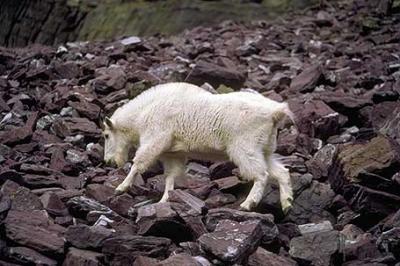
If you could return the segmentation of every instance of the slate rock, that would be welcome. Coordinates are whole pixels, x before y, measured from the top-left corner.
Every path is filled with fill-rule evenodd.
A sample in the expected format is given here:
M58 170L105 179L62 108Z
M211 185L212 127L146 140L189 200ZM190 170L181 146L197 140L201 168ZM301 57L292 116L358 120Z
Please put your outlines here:
M302 93L311 91L323 80L324 76L322 72L321 66L317 65L314 65L309 67L305 69L297 76L293 79L290 85L290 90L294 91L295 92L302 92Z
M285 220L294 222L297 224L302 224L312 222L317 222L325 220L329 220L334 222L334 217L328 212L326 210L330 205L335 197L335 193L331 188L329 184L320 183L316 181L313 181L310 187L301 192L298 197L295 198L292 209L289 212Z
M327 105L322 101L318 100L304 101L297 99L295 100L289 100L289 105L291 110L295 115L295 119L297 127L300 132L309 136L312 138L319 138L323 140L339 131L339 114L333 110Z
M7 145L13 145L22 143L26 141L30 138L32 137L33 129L36 123L38 116L38 112L34 112L30 114L29 115L26 122L24 126L7 131L3 131L0 135L0 142Z
M65 266L79 266L83 265L88 266L98 266L105 265L101 262L103 259L104 255L101 253L96 252L92 251L77 249L73 247L69 248L69 249L65 259L62 265Z
M192 70L187 78L188 82L201 86L205 82L210 84L216 88L222 84L231 87L235 89L240 89L246 79L245 75L241 73L237 70L233 68L229 68L220 66L215 64L203 61L199 61Z
M202 266L202 264L196 260L197 259L189 255L182 253L180 254L179 254L171 256L165 260L159 262L157 265L162 266L172 266L177 265L198 266Z
M220 221L225 220L230 220L238 222L251 221L259 221L262 233L262 239L263 243L267 243L272 241L278 234L278 230L277 226L273 223L274 217L270 214L264 214L253 212L247 212L226 208L218 208L209 210L206 216L205 223L209 231L214 231Z
M108 203L108 206L114 211L120 215L126 217L128 217L128 212L130 207L131 207L136 203L134 199L129 194L125 193L124 194L117 196L113 197Z
M4 222L6 237L16 243L33 249L40 252L59 255L64 253L64 240L62 236L64 232L64 228L53 223L46 215L43 211L32 210L28 211L10 210Z
M68 200L67 204L68 210L69 208L70 213L78 217L83 218L85 219L88 214L92 211L100 213L107 213L112 214L113 212L110 208L92 199L82 196L78 196L72 198Z
M94 122L91 121L86 118L75 118L65 117L67 118L58 119L54 122L51 128L56 134L58 136L62 138L79 134L89 137L98 138L100 137L101 131Z
M131 263L136 257L140 255L161 258L165 258L169 247L171 242L168 238L164 238L147 236L141 236L126 235L122 236L110 238L104 241L102 251L106 257L106 262L110 263L116 261L116 265L125 265L122 263Z
M43 175L30 174L26 174L22 176L22 184L31 189L45 188L50 187L60 187L62 186L60 182L53 176ZM62 178L62 175L58 175Z
M264 249L265 248L259 247L258 247L256 251L248 257L248 265L251 266L257 266L261 265L268 266L279 266L283 265L292 266L296 266L298 265L295 261L291 259L286 257L280 256Z
M163 203L159 203L147 205L142 206L138 208L137 213L136 223L139 227L138 232L139 235L152 236L165 237L173 240L177 242L187 241L192 239L192 235L188 227L181 222L181 221L177 219L178 217L177 213L171 208L171 204L168 202Z
M169 194L169 201L173 202L180 203L180 205L175 204L174 206L176 211L178 212L180 216L194 216L203 214L206 210L205 202L190 194L182 190L176 189L177 190L170 191ZM180 208L177 207L180 206Z
M98 184L89 184L86 188L86 196L87 196L96 200L101 203L103 203L111 199L114 194L115 188L109 186Z
M27 188L21 186L16 189L16 191L10 197L12 201L12 204L11 209L15 210L24 211L39 210L43 210L43 205L39 197L34 194Z
M88 226L83 224L81 225L77 225L69 226L65 234L65 239L75 247L83 249L101 249L103 243L106 239L111 238L114 234L112 230L105 228L101 226Z
M382 233L382 235L378 238L376 243L381 250L385 252L390 252L397 258L395 259L400 259L400 227L395 227L391 229Z
M330 221L324 221L320 223L315 223L305 224L299 225L299 230L302 235L306 235L306 234L319 232L332 231L333 229L332 225Z
M198 240L202 249L206 252L227 263L233 263L237 262L240 263L246 256L255 251L263 235L260 221L254 220L242 222L238 222L229 220L221 220L216 226L214 232L202 235Z
M301 263L309 263L313 265L332 265L337 259L338 254L340 249L340 233L337 231L328 231L326 232L312 233L302 236L293 238L290 243L290 248L289 252L290 256L297 260Z
M35 265L52 266L56 266L58 262L54 260L47 257L32 249L24 247L10 247L8 250L8 258L17 263L20 263L24 265Z
M395 125L398 125L400 120L399 111L400 113L400 105L398 101L396 102L387 101L380 103L373 106L367 106L360 110L360 120L364 122L363 125L367 127L372 127L376 130L400 143L400 129Z
M133 264L133 266L158 266L158 262L160 262L156 259L144 256L137 256Z
M224 161L220 162L217 162L213 164L209 167L210 175L210 177L212 180L232 176L232 170L237 167L231 162L229 161Z
M343 253L346 261L355 260L361 260L373 258L378 258L382 256L382 253L378 249L376 242L376 240L370 233L364 233L359 235L353 240L345 240Z
M44 193L40 198L41 201L45 210L50 214L56 216L64 216L68 215L68 211L66 206L55 193L51 192L47 193Z
M307 167L309 172L312 174L314 179L317 179L324 178L328 177L328 171L331 164L336 153L336 146L332 144L327 144L314 154L313 158L310 160L306 162Z
M8 211L11 207L11 200L8 195L3 195L3 194L0 190L0 223L6 216Z

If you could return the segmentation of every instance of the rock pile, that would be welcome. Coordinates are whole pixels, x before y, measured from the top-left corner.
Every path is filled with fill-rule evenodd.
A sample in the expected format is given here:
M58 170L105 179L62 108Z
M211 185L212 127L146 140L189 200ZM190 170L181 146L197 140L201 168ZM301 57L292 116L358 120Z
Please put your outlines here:
M258 22L248 25L225 22L213 28L200 27L176 37L129 38L105 43L71 43L55 48L36 45L23 49L0 49L0 265L302 265L399 265L400 257L400 43L398 5L396 1L376 1L356 0L336 3L324 9L314 9L272 22ZM101 118L151 86L163 82L188 80L218 94L249 87L279 101L288 101L297 118L298 131L283 129L280 133L278 150L290 170L295 193L294 207L286 216L280 210L278 186L271 181L266 194L256 212L243 212L236 209L249 191L249 186L241 181L236 167L230 162L189 162L186 179L179 179L168 203L155 203L161 196L164 184L161 168L157 165L143 175L128 192L119 196L113 196L114 189L125 177L129 164L120 169L103 166L102 158Z

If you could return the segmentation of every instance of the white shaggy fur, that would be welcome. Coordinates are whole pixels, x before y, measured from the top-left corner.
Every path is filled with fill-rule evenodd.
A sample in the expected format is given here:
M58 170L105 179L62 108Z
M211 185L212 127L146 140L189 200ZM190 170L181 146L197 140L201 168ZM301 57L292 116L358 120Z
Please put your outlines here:
M282 210L287 211L291 206L292 200L292 190L289 171L272 155L276 148L277 130L278 124L288 116L293 117L286 103L280 103L266 98L260 94L252 92L236 92L225 94L213 94L199 87L186 83L169 83L151 88L115 111L111 118L105 120L105 161L114 162L121 167L128 159L128 152L133 146L137 148L132 167L126 179L117 187L116 192L121 193L127 190L132 183L136 175L144 172L153 163L158 159L162 162L166 176L165 191L161 199L162 203L168 199L168 191L173 189L175 177L183 175L187 159L224 160L228 159L234 162L239 168L241 176L248 181L254 181L253 187L245 201L241 204L241 208L249 210L261 201L269 176L279 181Z

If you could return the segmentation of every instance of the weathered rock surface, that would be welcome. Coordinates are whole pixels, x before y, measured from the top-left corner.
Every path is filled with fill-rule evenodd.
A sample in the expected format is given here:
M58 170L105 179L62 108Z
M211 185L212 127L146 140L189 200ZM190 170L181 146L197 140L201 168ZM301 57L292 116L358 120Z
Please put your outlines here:
M307 234L303 236L293 238L290 243L290 247L289 254L294 258L300 262L305 263L310 263L313 265L333 265L339 252L340 248L340 237L339 232L335 231L330 231L326 232L322 232L314 233Z
M211 265L215 264L286 265L396 265L398 260L400 188L399 133L400 70L399 59L399 35L394 29L399 28L398 1L358 1L321 1L321 5L274 22L264 21L245 24L228 21L212 27L199 27L174 37L159 36L145 37L128 36L107 42L73 42L54 47L35 45L22 49L0 49L0 265L24 264L73 265ZM176 179L175 188L167 203L157 203L164 189L165 177L161 164L157 163L139 177L128 192L118 196L114 195L114 189L126 175L130 164L120 169L103 164L102 118L112 114L115 109L154 85L167 81L192 81L212 93L225 93L250 88L278 101L287 101L294 113L297 127L283 124L279 132L277 152L289 170L294 192L293 208L286 213L282 213L278 183L270 178L262 201L253 212L238 211L252 184L241 179L240 171L233 163L190 160L185 175ZM21 35L29 35L25 41L44 37L34 32L20 31ZM49 29L48 35L65 29L61 27ZM21 42L9 35L9 45ZM38 4L45 10L53 0ZM21 29L22 22L18 20L13 30ZM219 5L226 1L213 1L211 5ZM54 20L54 27L61 25Z
M225 262L230 263L240 262L247 255L253 252L263 236L260 222L256 220L251 221L239 222L228 220L221 220L216 226L214 232L202 235L199 239L200 246L204 251L212 254L212 255ZM228 230L229 234L226 233Z

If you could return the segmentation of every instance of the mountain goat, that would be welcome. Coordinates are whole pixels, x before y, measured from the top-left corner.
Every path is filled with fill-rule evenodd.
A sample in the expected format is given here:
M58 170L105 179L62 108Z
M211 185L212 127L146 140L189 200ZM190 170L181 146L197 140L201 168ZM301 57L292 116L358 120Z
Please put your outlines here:
M134 147L137 149L130 172L122 183L116 189L117 194L125 192L133 182L135 176L144 172L153 163L157 160L161 161L166 176L164 193L160 202L168 200L168 192L174 188L174 178L184 174L186 159L223 160L230 160L239 167L241 177L247 181L254 181L251 191L244 202L240 205L242 209L249 210L258 204L262 198L269 176L276 179L279 184L282 210L286 212L291 206L293 198L289 171L272 155L276 148L278 125L287 117L293 117L286 103L280 103L269 99L256 92L243 91L224 94L213 94L197 86L186 83L169 83L156 86L144 92L115 111L111 118L106 118L104 122L104 131L105 143L104 160L108 163L115 163L121 167L128 159L129 150Z

